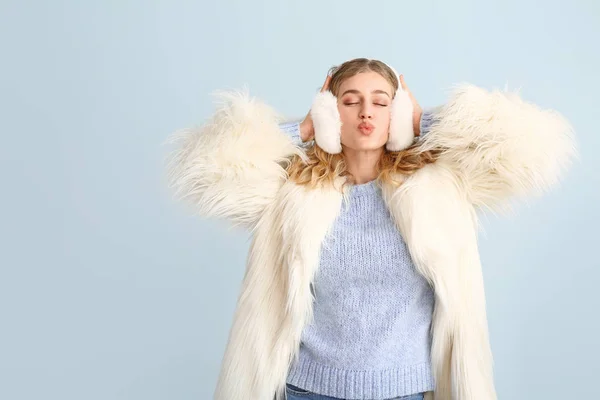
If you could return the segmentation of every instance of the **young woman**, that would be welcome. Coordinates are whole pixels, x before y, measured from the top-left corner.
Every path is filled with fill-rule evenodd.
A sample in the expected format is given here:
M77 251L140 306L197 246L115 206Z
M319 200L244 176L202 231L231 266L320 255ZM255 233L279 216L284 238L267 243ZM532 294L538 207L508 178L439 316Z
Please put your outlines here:
M486 91L471 85L459 86L445 105L423 112L393 68L377 60L354 59L332 70L303 122L284 122L270 107L244 94L224 94L224 101L208 123L174 135L179 147L169 159L169 179L177 197L194 205L199 215L224 217L251 230L254 237L214 399L219 400L281 400L387 399L496 400L486 316L483 281L477 246L477 207L500 208L511 198L542 192L555 184L576 152L570 126L560 115L525 102L513 94Z

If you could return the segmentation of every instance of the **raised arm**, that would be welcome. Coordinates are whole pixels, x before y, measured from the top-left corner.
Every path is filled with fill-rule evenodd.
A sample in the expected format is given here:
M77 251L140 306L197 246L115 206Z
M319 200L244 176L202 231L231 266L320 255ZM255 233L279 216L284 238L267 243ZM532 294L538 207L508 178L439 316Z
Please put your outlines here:
M168 183L175 198L192 206L197 214L206 217L226 218L236 225L241 225L252 229L259 219L264 209L273 199L286 178L285 168L290 158L296 154L302 155L301 140L295 123L284 123L272 108L242 92L220 93L217 110L210 119L200 126L178 131L170 136L168 143L176 145L176 149L168 155L167 164Z
M457 87L448 102L437 108L429 117L427 133L422 139L422 149L443 149L438 162L445 163L458 177L469 200L475 205L494 209L500 206L508 206L508 198L541 194L557 183L576 155L576 146L571 126L565 118L555 111L543 109L520 98L517 94L498 90L490 91L466 83Z

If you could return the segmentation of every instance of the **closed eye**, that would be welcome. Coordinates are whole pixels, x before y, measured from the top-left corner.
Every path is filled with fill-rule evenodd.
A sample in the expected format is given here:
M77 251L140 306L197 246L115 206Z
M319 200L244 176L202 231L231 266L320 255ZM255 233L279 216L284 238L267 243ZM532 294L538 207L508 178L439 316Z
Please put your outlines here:
M375 105L383 107L387 107L388 106L387 104L375 103L374 103ZM350 103L344 103L344 105L356 105L360 103L357 102L354 102Z

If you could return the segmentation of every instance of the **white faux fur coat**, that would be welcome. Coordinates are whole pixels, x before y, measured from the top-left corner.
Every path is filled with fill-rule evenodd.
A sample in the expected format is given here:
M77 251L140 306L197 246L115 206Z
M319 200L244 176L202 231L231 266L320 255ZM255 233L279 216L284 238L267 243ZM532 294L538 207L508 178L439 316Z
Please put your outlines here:
M431 353L436 389L425 398L439 400L496 400L481 265L478 252L476 208L502 208L509 199L542 193L556 184L576 154L575 144L570 124L557 113L523 101L517 94L483 89L472 85L461 85L456 88L445 105L436 110L435 122L422 141L423 149L445 148L437 163L426 166L406 179L400 187L383 186L384 199L407 244L417 269L435 289L435 306L432 325L433 339ZM169 182L177 198L193 204L200 215L226 218L251 230L253 237L246 270L215 393L214 400L279 400L285 398L285 383L289 366L297 354L303 327L311 320L313 299L310 286L318 265L320 246L339 211L344 196L339 190L342 178L334 186L309 189L288 181L285 169L286 162L293 154L304 154L278 126L282 120L270 107L244 93L225 93L214 116L200 127L177 132L172 138L179 147L169 156Z

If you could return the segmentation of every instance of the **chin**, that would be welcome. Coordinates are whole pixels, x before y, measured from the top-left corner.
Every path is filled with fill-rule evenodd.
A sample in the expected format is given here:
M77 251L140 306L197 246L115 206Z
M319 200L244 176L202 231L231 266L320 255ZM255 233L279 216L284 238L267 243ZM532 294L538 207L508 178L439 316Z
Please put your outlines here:
M349 148L356 150L375 150L385 146L385 141L382 141L380 137L366 136L362 135L358 137L355 137L345 145Z
M373 142L369 143L363 142L362 143L358 142L359 143L355 142L347 145L345 146L354 150L377 150L385 146L385 143Z

